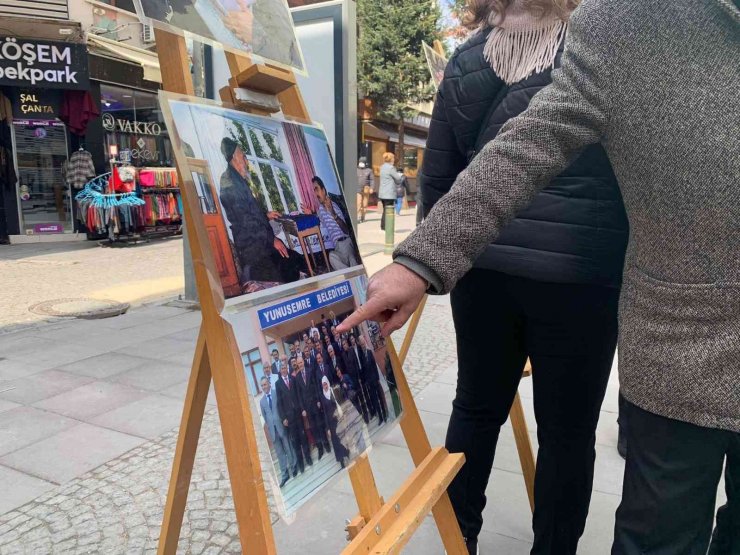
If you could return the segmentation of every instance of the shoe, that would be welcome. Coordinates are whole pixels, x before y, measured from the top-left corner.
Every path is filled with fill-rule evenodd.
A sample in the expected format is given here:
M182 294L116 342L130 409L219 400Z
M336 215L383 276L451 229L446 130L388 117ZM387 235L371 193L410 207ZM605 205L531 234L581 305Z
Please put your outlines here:
M318 460L320 461L324 454L324 452L323 447L319 447L319 449Z
M309 458L308 460L307 458L307 465L309 466L313 466L313 460Z
M298 472L298 467L293 467L292 472L292 476L295 478L297 476Z
M477 538L472 538L470 539L465 539L466 546L468 550L469 555L477 555L479 554L478 543Z
M302 465L300 467L300 472L302 475L305 471L305 467L306 466Z
M341 468L344 469L346 465L345 464L344 460L343 458L340 462Z
M279 486L282 489L290 478L290 476L283 476L283 478Z
M332 452L330 445L326 444L325 447L324 446L325 452L330 453Z
M624 459L626 459L627 449L627 445L626 434L624 431L622 426L619 426L617 450L620 456Z

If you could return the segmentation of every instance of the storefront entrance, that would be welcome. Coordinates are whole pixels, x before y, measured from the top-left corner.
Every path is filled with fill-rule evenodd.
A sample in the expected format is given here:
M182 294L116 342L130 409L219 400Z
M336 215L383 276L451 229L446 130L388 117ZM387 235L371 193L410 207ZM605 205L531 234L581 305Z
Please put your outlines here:
M17 164L19 201L22 232L36 234L60 233L73 231L71 191L63 179L62 166L68 157L67 135L65 126L58 122L44 121L37 124L14 123L13 128Z

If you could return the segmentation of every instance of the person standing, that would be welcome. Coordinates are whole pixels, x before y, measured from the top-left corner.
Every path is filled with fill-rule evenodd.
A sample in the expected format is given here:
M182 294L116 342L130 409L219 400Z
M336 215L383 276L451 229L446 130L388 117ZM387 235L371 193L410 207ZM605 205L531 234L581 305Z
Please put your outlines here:
M363 378L365 391L370 403L374 410L378 418L380 426L387 421L387 408L384 395L380 381L380 375L373 351L368 347L365 337L361 335L359 339L359 344L361 353L360 357L364 368Z
M263 377L261 381L262 390L264 395L260 401L260 408L267 432L271 440L277 454L279 464L282 474L282 478L279 487L282 488L290 478L290 472L291 468L296 469L297 463L295 454L290 445L286 428L280 418L277 403L277 399L273 398L272 386L269 378Z
M358 162L357 177L358 188L357 197L358 214L360 223L365 221L366 214L369 198L373 190L373 186L374 178L372 169L368 167L366 157L360 157Z
M396 215L400 215L403 206L404 198L405 198L409 188L407 178L404 173L402 167L398 167L398 171L402 176L401 183L396 186L396 194L395 211Z
M301 411L296 394L296 385L295 378L290 375L287 366L282 365L280 378L276 384L276 391L278 414L283 426L287 429L288 435L291 441L296 459L296 464L292 467L293 477L299 472L304 473L306 464L310 466L313 462L305 433Z
M337 413L339 408L329 381L328 377L323 377L320 383L320 393L318 398L321 404L326 423L326 428L333 448L336 461L340 463L341 468L345 468L345 459L349 460L350 452L342 443L337 432L338 422L338 418Z
M298 366L296 394L300 407L302 416L308 419L311 434L318 450L318 460L322 458L325 452L331 451L326 433L326 424L321 409L321 404L319 400L315 386L316 382L313 370L309 371L306 367L303 360L299 359L297 362Z
M385 231L385 210L386 206L394 206L397 198L397 188L401 183L403 176L394 166L395 159L395 155L389 151L383 154L383 163L380 169L379 188L378 197L382 204L381 225L381 229Z
M737 485L740 481L740 261L737 238L740 218L740 113L737 109L737 92L740 88L740 0L643 0L637 1L587 0L571 17L561 69L553 74L553 84L536 95L525 112L507 123L496 137L484 147L416 231L395 251L395 263L372 277L365 306L339 326L341 331L362 319L385 319L383 334L391 333L409 318L426 292L445 293L454 288L491 240L506 232L506 224L538 198L536 194L594 144L601 143L613 163L631 225L620 300L619 339L620 390L625 399L627 447L623 494L616 518L612 555L705 553L710 545L718 483L725 467L728 502L718 513L712 552L737 553L740 540ZM566 397L556 405L561 412L571 411ZM557 318L557 307L552 305L543 318ZM533 359L535 381L540 373Z
M586 523L593 482L596 428L617 343L617 312L622 270L628 234L628 224L617 181L603 147L594 144L550 179L545 189L508 226L503 227L495 243L489 244L452 291L451 301L458 353L458 382L446 439L447 450L465 453L466 463L450 485L449 494L469 550L474 554L482 524L488 484L501 427L506 422L528 356L531 360L539 446L535 478L534 537L533 554L574 554ZM552 82L551 72L560 66L569 16L577 0L469 0L467 26L479 30L451 56L437 94L427 146L434 153L423 160L420 177L426 215L447 194L469 160L495 138L507 121L524 111L533 96ZM532 43L526 53L514 47L527 36ZM496 171L488 173L489 187L496 187ZM459 224L469 224L467 216Z

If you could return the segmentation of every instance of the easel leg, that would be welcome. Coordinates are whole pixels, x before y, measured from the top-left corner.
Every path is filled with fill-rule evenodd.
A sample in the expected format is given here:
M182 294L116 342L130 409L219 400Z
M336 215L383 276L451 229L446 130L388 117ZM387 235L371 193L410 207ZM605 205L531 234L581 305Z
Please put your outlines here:
M522 404L519 394L517 392L510 413L510 417L525 483L531 510L534 511L534 489L535 463L531 444L529 436Z
M205 339L205 330L201 328L198 339L180 426L161 532L159 541L158 554L163 555L174 555L177 550L200 432L211 380L211 373Z
M401 423L401 427L415 465L420 465L432 450L430 443L404 373L400 371L394 373L399 394L404 411ZM446 491L439 499L432 509L434 518L448 555L466 555L467 551L458 522L449 497ZM413 337L424 306L423 302L412 319L406 338ZM394 368L401 368L399 358L391 341L388 340L388 349ZM409 349L406 345L406 354Z

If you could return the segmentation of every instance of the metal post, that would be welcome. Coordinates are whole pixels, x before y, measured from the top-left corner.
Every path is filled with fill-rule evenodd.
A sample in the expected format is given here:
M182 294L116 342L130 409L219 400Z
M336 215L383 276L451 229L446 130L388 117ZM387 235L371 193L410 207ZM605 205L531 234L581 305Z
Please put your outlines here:
M393 253L395 246L394 242L395 228L395 209L394 204L388 204L384 206L385 216L385 242L384 253L388 255Z

